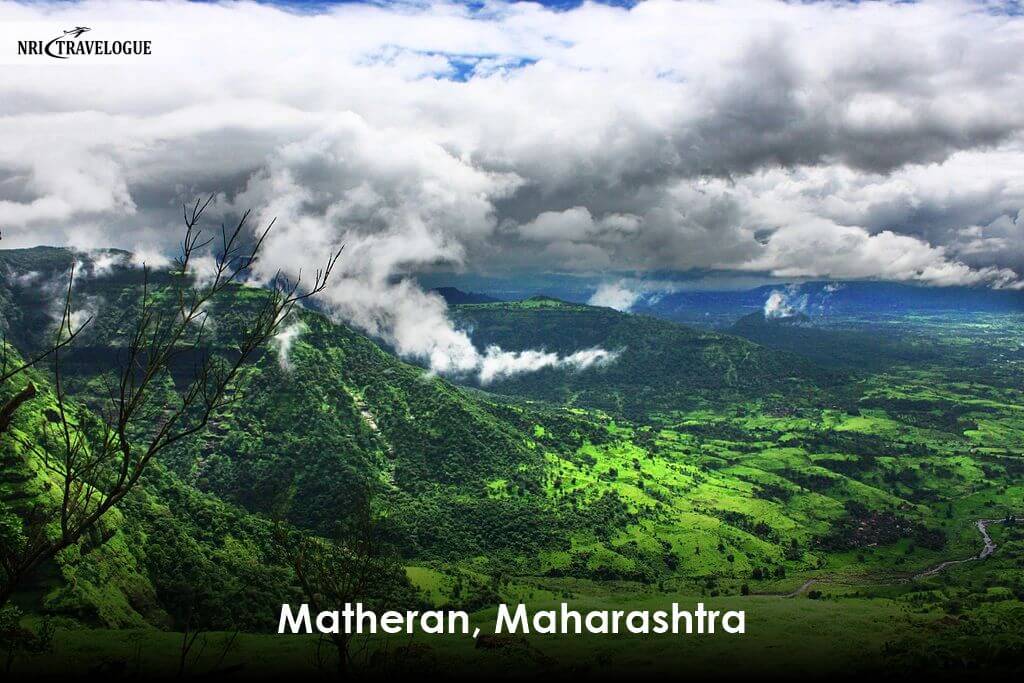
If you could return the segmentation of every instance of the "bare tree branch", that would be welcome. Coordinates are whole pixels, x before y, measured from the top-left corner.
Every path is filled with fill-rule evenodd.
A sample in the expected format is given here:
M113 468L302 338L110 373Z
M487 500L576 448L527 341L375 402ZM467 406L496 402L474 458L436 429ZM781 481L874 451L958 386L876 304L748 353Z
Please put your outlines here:
M244 247L249 211L245 212L231 229L221 226L219 247L209 273L193 273L199 250L213 243L198 225L214 197L183 207L185 231L169 287L154 287L149 267L143 266L139 304L114 381L107 384L107 404L98 426L86 427L81 413L68 398L60 352L80 333L82 326L73 329L70 280L55 344L21 369L52 356L57 421L44 427L44 437L57 456L46 461L47 470L61 483L60 504L51 519L58 523L59 533L49 535L32 530L18 549L0 541L0 566L5 570L0 585L0 607L7 602L16 587L36 566L77 542L136 487L154 457L173 444L202 432L215 414L233 402L243 368L254 359L297 305L323 291L343 250L331 253L308 289L303 289L301 273L292 282L277 272L259 306L247 319L232 351L215 352L207 324L208 308L242 283L252 269L275 221L257 233L251 247ZM184 354L191 354L193 365L191 376L166 404L159 399Z
M75 273L75 266L73 262L70 268L67 286L63 305L59 331L54 342L42 351L35 354L28 359L15 363L11 362L11 347L5 336L2 342L2 351L0 351L0 383L3 383L36 365L72 342L92 320L91 316L76 328L71 330L72 291ZM0 430L1 435L5 430Z

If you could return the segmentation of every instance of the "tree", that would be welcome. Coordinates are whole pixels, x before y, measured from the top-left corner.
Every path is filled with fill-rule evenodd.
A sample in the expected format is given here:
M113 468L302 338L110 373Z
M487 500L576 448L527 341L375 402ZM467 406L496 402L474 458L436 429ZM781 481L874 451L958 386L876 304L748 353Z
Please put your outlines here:
M360 494L356 512L338 525L331 539L312 536L280 525L276 537L276 544L280 555L294 570L297 581L312 612L338 609L347 603L384 604L402 588L409 588L401 561L392 544L384 521L374 513L369 491ZM339 633L328 634L328 638L335 651L335 664L339 678L347 675L365 652L368 641L364 638L358 651L353 647L354 637L342 628Z
M5 652L3 667L4 673L9 673L17 657L22 654L34 655L46 652L51 649L55 629L52 623L47 619L35 629L30 629L23 626L21 622L22 615L21 610L13 606L0 607L0 646Z
M168 285L153 286L149 267L143 267L138 305L130 314L127 338L100 409L88 412L68 398L61 353L82 328L72 329L71 282L54 344L43 355L20 365L23 369L46 357L53 361L55 420L44 424L45 469L59 488L56 505L40 503L24 518L22 533L0 535L0 607L6 604L18 585L38 567L78 541L137 486L152 459L171 445L204 431L213 415L240 399L239 376L299 303L323 291L342 250L332 253L307 289L303 289L301 273L292 281L277 272L256 308L248 315L233 347L214 349L207 323L209 307L239 287L256 262L273 221L245 247L249 212L244 213L233 229L221 228L219 245L208 272L198 277L194 266L200 254L215 238L206 238L199 224L212 199L183 208L185 233ZM171 375L191 358L193 368L184 381Z
M6 385L9 381L25 373L30 368L40 363L72 342L87 325L91 321L91 317L71 330L70 317L75 268L73 262L70 269L63 310L62 323L55 341L26 360L16 359L13 350L5 337L0 344L0 386ZM0 407L0 438L8 432L15 415L22 405L37 396L37 389L33 381L27 381L25 386L3 401ZM68 324L64 325L65 320Z

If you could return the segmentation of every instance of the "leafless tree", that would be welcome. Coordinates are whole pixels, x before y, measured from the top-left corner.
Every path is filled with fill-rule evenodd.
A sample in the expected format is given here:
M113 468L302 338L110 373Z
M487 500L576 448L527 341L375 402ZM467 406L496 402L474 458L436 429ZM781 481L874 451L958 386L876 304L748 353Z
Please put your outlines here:
M374 514L369 494L363 494L354 512L329 540L280 526L276 534L277 549L294 572L300 588L313 613L339 608L347 603L370 602L374 593L378 601L384 598L380 593L386 590L389 578L401 571L401 562L386 538L379 520ZM355 664L366 659L370 639L349 634L342 629L339 633L326 635L334 649L336 671L340 678L349 674ZM324 661L318 644L317 654L318 662Z
M222 226L211 269L197 279L193 266L201 250L209 247L215 238L206 238L198 223L214 198L183 207L185 233L169 285L154 286L149 268L144 266L137 310L132 312L125 348L108 385L102 408L88 413L68 397L62 351L81 328L73 329L69 294L54 346L46 354L53 362L55 419L45 427L45 468L60 487L56 505L40 505L24 519L25 533L17 539L0 538L0 606L6 604L16 587L40 565L76 543L136 487L153 458L173 444L204 431L212 417L241 396L238 385L243 368L254 358L298 304L323 291L342 251L331 254L308 287L303 287L301 272L293 281L278 273L247 319L232 348L215 347L207 323L209 307L239 287L256 263L273 221L246 246L247 211L232 229ZM174 383L170 371L191 359L193 367L187 381Z

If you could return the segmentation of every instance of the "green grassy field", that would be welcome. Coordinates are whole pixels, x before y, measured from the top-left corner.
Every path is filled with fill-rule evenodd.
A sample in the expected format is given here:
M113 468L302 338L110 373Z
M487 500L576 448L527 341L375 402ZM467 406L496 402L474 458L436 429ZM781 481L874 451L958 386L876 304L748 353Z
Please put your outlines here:
M574 586L574 609L663 609L673 601L690 608L700 599L711 609L746 609L748 633L744 635L636 636L525 636L493 649L477 647L471 636L427 636L376 638L366 643L365 659L380 662L412 645L425 664L447 672L531 675L536 672L563 669L597 673L614 671L653 674L670 668L695 674L711 674L727 670L732 673L799 674L831 669L861 668L864 652L879 652L902 631L929 618L911 615L906 607L892 600L849 598L814 600L758 596L708 599L684 594L615 592ZM176 671L182 635L151 630L59 631L52 652L44 658L22 661L22 669L43 673L85 673L115 662L125 664L129 673ZM239 634L212 632L204 635L184 670L192 675L237 666L262 676L317 670L317 637ZM493 629L494 609L473 613L471 624L486 633ZM558 604L551 599L532 600L531 607L541 609ZM786 650L788 662L773 656L779 650Z

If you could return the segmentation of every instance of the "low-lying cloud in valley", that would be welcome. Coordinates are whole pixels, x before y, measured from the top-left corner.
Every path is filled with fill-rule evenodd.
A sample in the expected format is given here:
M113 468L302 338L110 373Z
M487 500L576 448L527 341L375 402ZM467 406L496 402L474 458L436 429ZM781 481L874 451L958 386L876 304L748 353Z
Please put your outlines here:
M506 352L495 346L489 346L486 351L479 369L479 379L483 385L520 374L550 368L577 370L584 370L591 367L599 367L615 361L622 351L611 352L598 348L587 349L564 356L549 352L530 350L519 352Z
M147 3L106 0L63 4L0 3L4 41L23 27L89 25L99 39L130 22L159 27L151 56L105 66L57 62L5 69L0 84L0 213L5 247L66 243L80 249L120 246L158 259L179 241L180 200L215 190L225 214L252 207L262 223L277 217L259 274L311 272L338 243L347 247L326 301L336 315L388 341L399 352L443 373L475 374L484 382L537 367L586 367L577 357L475 348L469 335L451 325L442 299L419 288L406 276L441 265L482 272L524 267L565 272L726 269L803 278L859 278L1020 288L1024 265L1024 20L993 3L790 3L743 0L688 2L649 0L630 9L590 3L562 12L529 3L340 5L299 12L263 4ZM635 305L643 290L612 282L591 301L623 310Z
M622 278L615 281L606 282L599 285L589 299L587 303L591 305L611 308L623 312L628 312L641 303L650 305L656 303L665 295L680 290L680 284L666 281L629 278Z

